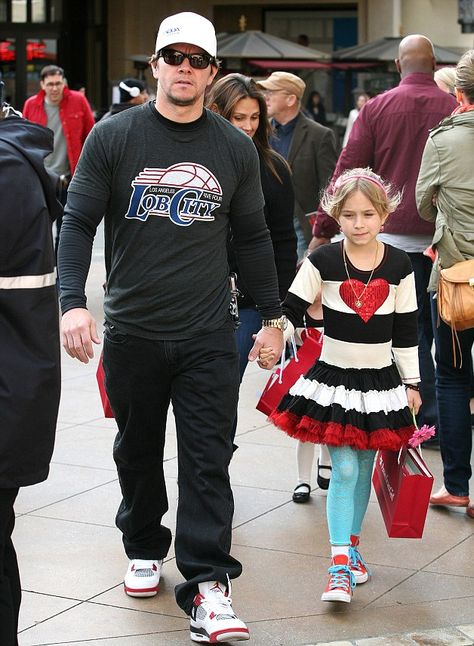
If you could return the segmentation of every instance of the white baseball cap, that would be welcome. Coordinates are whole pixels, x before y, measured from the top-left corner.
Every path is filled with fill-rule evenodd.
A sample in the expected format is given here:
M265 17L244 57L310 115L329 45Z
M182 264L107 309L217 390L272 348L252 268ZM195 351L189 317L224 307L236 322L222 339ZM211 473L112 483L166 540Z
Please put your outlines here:
M159 52L160 50L176 43L184 43L194 45L201 48L211 56L215 58L217 51L217 43L214 26L210 21L202 16L192 12L182 12L165 18L160 25L157 37L155 51Z

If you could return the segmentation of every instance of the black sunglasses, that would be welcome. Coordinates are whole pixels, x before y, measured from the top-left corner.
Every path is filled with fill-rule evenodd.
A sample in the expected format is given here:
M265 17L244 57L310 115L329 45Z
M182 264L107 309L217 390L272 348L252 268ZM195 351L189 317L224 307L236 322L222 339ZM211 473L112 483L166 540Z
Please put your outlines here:
M199 53L187 54L177 50L171 49L163 49L158 52L158 57L162 57L167 65L177 66L181 65L186 57L187 58L192 68L197 69L204 69L208 67L210 63L215 63L215 58L205 53Z

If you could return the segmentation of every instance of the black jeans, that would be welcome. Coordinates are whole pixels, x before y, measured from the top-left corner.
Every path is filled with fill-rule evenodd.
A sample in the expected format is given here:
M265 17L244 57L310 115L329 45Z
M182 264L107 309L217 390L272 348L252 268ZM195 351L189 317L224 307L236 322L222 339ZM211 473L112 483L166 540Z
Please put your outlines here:
M469 496L469 481L472 475L471 459L472 447L472 435L470 405L472 372L472 349L474 341L474 327L457 333L459 344L455 341L456 353L456 367L454 363L452 329L441 320L435 330L436 385L439 413L439 435L445 488L454 496ZM435 299L432 299L433 317L437 322L437 304Z
M171 531L160 522L168 509L168 503L163 468L163 459L167 412L171 401L176 422L178 454L178 482L179 490L175 544L177 566L187 582L176 587L176 598L180 607L189 615L198 582L217 580L226 583L228 577L235 578L241 574L241 564L230 556L231 528L234 506L228 471L228 467L232 454L231 429L236 413L239 383L239 367L233 327L229 322L224 328L192 339L176 341L155 341L124 334L107 324L104 345L104 364L106 388L119 428L114 445L114 454L123 498L116 517L116 524L122 532L125 550L129 558L160 559L167 555L171 541Z
M21 594L20 579L16 554L11 537L15 522L13 506L18 492L18 488L11 489L0 489L0 642L1 646L17 646L18 619L21 600Z

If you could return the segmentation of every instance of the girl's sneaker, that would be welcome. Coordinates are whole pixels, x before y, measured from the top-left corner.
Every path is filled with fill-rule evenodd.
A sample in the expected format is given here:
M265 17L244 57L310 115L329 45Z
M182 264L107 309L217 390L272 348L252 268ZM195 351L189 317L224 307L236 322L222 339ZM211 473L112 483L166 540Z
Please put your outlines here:
M368 580L371 573L360 553L357 546L351 546L349 549L349 566L352 573L354 577L356 584L360 584L364 583Z
M337 601L349 603L352 597L352 591L355 586L355 580L350 568L348 557L344 555L337 555L333 557L331 566L328 570L329 576L328 582L321 598L322 601Z

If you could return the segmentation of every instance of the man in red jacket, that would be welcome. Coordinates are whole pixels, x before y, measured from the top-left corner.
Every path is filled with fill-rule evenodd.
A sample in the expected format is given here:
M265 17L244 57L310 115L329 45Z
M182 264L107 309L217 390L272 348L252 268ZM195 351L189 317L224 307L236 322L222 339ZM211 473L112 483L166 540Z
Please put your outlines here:
M68 185L76 167L85 139L95 123L94 117L88 102L84 95L80 92L71 90L67 87L64 76L64 70L56 65L48 65L40 71L40 92L26 100L23 110L23 116L31 121L50 128L54 134L54 150L45 160L45 165L47 169L57 174L60 179L61 191L60 201L65 205ZM59 233L62 221L62 217L56 221L56 250L59 237Z

